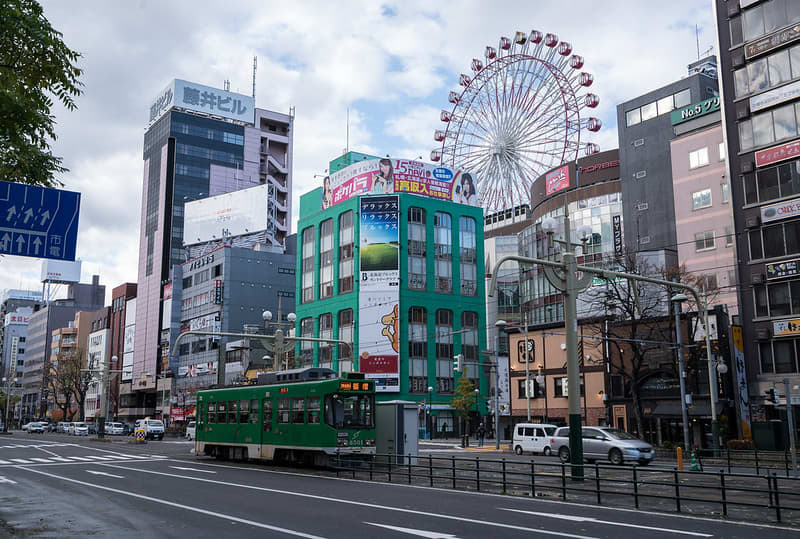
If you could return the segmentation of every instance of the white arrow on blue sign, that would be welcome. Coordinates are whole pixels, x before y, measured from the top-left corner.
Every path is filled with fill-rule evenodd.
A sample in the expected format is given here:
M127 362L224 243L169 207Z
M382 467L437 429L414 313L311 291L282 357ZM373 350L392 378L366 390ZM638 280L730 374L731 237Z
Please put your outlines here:
M80 202L80 193L17 183L0 181L0 254L4 254L75 261Z

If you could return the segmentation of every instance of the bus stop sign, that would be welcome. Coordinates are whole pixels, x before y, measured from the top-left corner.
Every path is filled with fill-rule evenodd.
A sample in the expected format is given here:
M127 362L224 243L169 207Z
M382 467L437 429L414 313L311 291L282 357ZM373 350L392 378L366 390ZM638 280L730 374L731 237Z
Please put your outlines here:
M80 202L80 193L11 182L0 181L0 254L75 261Z

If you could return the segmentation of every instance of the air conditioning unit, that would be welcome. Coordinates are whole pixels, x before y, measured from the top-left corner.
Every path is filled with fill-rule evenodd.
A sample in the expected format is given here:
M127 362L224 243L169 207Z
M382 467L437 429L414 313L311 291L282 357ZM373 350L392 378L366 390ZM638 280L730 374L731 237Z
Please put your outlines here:
M753 172L754 168L754 163L752 160L748 159L742 159L740 162L740 169L742 173L748 173Z
M756 228L760 225L760 217L756 215L756 216L747 217L745 220L745 228L751 229Z
M739 2L726 2L727 8L727 13L729 18L731 18L737 15L740 11Z
M758 340L766 340L770 338L770 332L768 328L756 328L755 333L755 338Z
M749 102L747 100L736 103L735 108L736 116L737 120L741 120L746 118L750 115Z
M743 49L739 49L731 53L732 66L735 68L742 68L745 64L745 59Z
M751 284L762 284L764 281L764 274L758 273L753 273L755 274L751 274Z

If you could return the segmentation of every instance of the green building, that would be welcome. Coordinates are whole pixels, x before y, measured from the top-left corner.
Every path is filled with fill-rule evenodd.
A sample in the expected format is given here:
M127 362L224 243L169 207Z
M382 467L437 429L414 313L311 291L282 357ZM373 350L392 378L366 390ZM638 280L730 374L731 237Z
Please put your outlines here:
M433 197L397 191L389 195L354 195L322 210L323 189L319 188L301 196L298 241L296 313L297 335L341 339L355 343L352 352L345 347L310 344L298 345L295 365L329 367L341 372L358 371L377 381L378 400L410 400L431 405L427 428L424 423L426 413L420 413L420 426L440 437L443 428L451 435L459 431L458 420L450 405L458 377L467 376L479 390L476 411L471 413L473 430L477 413L485 416L489 385L480 351L486 349L486 324L483 219L482 208L446 200L440 192ZM386 289L374 292L375 282L367 269L384 268L385 258L399 260L394 283L383 280ZM368 213L386 199L395 201L395 221ZM397 230L393 239L380 238L371 223L373 219ZM454 372L454 355L463 354L463 372ZM394 191L407 187L395 176Z
M374 159L378 157L354 151L350 151L345 153L341 156L329 162L328 174L333 174L359 161Z

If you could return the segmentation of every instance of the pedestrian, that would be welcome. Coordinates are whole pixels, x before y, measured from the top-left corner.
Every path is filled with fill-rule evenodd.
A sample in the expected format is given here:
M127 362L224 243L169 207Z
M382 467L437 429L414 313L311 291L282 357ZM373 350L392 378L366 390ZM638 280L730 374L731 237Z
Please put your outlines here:
M486 429L482 423L478 428L476 433L478 438L479 446L480 447L482 447L484 442L484 438L486 433Z
M446 437L447 425L446 421L442 423L441 430L441 437L444 438Z

